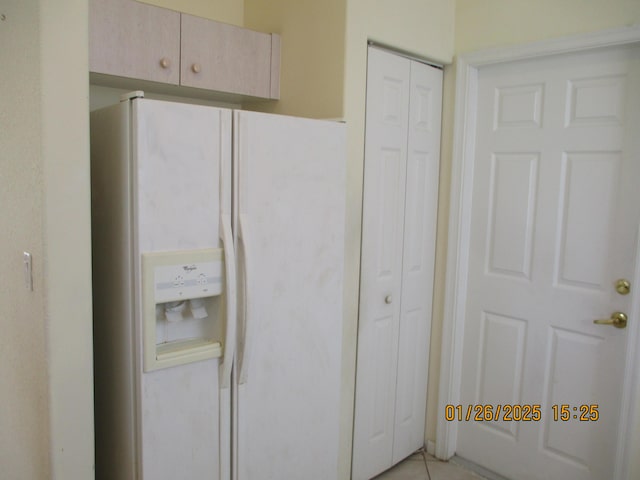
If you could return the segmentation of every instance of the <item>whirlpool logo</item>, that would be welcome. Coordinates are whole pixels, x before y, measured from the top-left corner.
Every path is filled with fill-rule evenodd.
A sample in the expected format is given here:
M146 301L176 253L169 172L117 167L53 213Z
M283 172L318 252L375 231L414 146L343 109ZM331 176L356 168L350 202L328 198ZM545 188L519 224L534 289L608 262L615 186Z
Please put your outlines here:
M183 268L185 272L189 273L193 271L197 270L197 266L194 264L190 265L184 265Z

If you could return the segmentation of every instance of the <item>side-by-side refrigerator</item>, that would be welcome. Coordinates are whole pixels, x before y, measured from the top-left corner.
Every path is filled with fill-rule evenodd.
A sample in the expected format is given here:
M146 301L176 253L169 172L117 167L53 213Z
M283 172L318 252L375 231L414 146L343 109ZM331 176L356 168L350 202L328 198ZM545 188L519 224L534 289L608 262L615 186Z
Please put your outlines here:
M334 479L338 475L344 248L345 176L345 126L338 123L146 99L139 92L128 96L119 104L91 113L91 148L96 440L96 479L139 480L201 480Z

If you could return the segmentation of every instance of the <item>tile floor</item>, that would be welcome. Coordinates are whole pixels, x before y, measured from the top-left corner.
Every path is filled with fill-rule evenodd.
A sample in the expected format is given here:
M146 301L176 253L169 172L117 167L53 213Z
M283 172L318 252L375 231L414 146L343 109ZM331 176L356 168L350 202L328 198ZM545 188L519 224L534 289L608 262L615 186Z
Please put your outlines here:
M447 462L443 462L426 453L418 452L394 467L378 476L373 480L481 480L485 478L454 463Z

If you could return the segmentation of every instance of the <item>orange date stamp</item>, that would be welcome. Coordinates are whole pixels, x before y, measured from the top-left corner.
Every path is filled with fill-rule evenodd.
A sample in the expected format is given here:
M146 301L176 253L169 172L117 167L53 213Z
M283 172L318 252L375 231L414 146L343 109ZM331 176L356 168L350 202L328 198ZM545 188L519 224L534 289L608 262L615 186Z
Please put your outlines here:
M445 408L445 421L507 422L538 422L542 420L542 406L538 404L498 404L494 405L472 404L466 406L448 404ZM550 406L553 421L567 422L571 420L582 421L597 421L600 417L597 404L586 404L573 406L568 404L555 404Z

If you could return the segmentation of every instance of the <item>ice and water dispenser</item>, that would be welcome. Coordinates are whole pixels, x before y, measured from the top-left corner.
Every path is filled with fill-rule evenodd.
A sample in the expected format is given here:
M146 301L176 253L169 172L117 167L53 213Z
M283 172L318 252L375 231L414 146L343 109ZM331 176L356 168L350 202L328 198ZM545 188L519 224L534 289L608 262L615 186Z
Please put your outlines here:
M206 249L194 251L150 253L142 254L143 304L144 371L150 371L200 360L222 356L222 347L220 341L224 334L222 322L223 307L222 298L224 280L223 271L223 249Z

